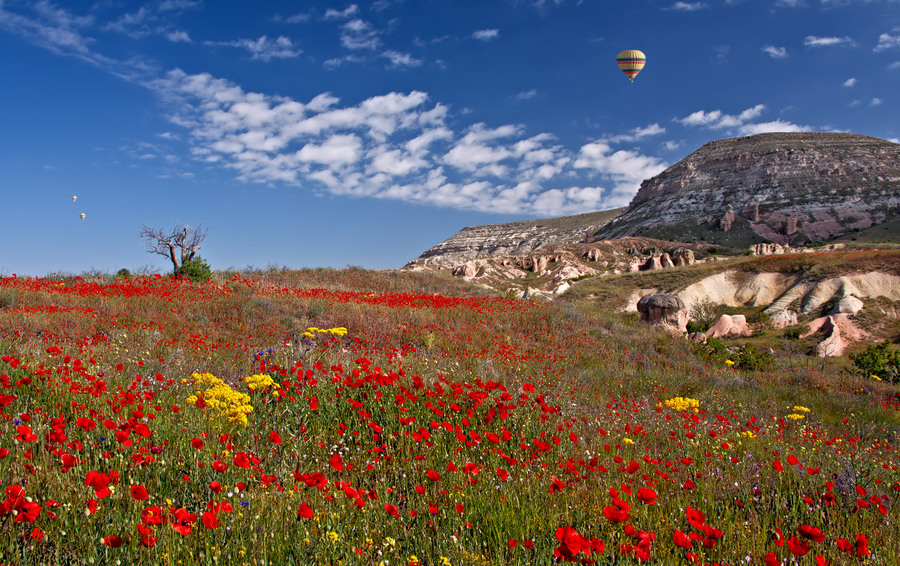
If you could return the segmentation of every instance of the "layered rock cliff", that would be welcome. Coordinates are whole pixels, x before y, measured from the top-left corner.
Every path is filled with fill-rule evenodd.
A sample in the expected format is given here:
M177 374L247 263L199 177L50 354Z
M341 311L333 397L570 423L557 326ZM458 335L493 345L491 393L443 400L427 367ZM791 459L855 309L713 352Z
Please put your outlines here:
M625 209L619 209L589 213L551 219L529 220L500 224L484 225L463 228L459 233L427 250L407 265L428 266L432 268L452 268L467 261L493 255L514 256L530 254L541 248L558 244L583 242Z
M597 240L637 235L672 239L672 231L687 240L686 234L695 233L694 239L704 241L717 240L730 231L741 232L744 245L760 241L796 244L826 240L880 223L900 213L900 145L872 137L835 133L772 133L710 142L660 174L643 182L627 211L599 230Z

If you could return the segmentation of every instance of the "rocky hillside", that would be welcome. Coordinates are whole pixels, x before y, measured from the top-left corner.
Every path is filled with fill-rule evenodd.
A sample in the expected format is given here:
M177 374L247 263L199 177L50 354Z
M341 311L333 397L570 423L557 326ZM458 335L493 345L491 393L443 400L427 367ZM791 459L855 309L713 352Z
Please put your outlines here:
M547 219L521 221L501 224L483 225L463 228L459 233L429 249L407 265L407 267L420 266L434 268L452 268L468 261L494 255L523 255L530 254L543 247L559 244L583 242L622 212L624 208L605 211L593 212L571 216Z
M772 133L710 142L660 174L643 182L627 211L598 231L597 240L627 236L641 236L742 246L764 241L795 245L826 240L881 223L900 214L900 145L876 138L850 134L828 133Z

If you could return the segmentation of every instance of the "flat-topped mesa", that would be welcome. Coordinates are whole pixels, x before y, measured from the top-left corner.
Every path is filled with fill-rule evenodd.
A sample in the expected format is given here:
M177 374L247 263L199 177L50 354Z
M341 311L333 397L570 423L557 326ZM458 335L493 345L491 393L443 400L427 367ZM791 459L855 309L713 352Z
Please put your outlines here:
M541 248L553 245L584 242L624 209L615 209L557 218L519 221L508 223L476 226L464 228L454 236L427 250L407 265L427 265L433 267L454 267L467 261L485 257L502 255L517 256L530 254Z
M627 211L599 231L597 237L605 239L628 235L660 237L659 230L667 226L679 229L703 225L710 232L733 230L741 222L748 233L758 239L783 244L826 240L880 223L900 213L900 145L880 139L852 134L830 133L770 133L710 142L656 176L643 182Z

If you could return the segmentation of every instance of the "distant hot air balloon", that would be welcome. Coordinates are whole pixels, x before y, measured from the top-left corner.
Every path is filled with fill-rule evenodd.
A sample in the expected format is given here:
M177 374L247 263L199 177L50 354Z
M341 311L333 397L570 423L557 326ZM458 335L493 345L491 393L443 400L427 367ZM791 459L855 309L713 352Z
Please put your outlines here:
M71 198L73 202L73 203L77 200L77 196L75 195L74 194Z
M617 64L632 83L634 78L641 70L645 66L646 59L644 53L638 50L624 50L617 55Z
M80 216L80 217L83 221L86 215L85 214L85 213L81 213Z

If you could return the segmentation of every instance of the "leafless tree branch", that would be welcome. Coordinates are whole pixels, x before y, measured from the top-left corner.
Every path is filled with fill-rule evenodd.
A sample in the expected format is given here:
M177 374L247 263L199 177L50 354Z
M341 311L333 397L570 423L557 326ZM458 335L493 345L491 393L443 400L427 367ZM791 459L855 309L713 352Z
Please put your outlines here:
M208 232L199 225L191 230L188 225L181 228L176 227L169 230L149 227L143 224L138 235L147 242L147 252L162 255L172 262L174 274L178 275L185 263L191 261L200 249L200 246Z

